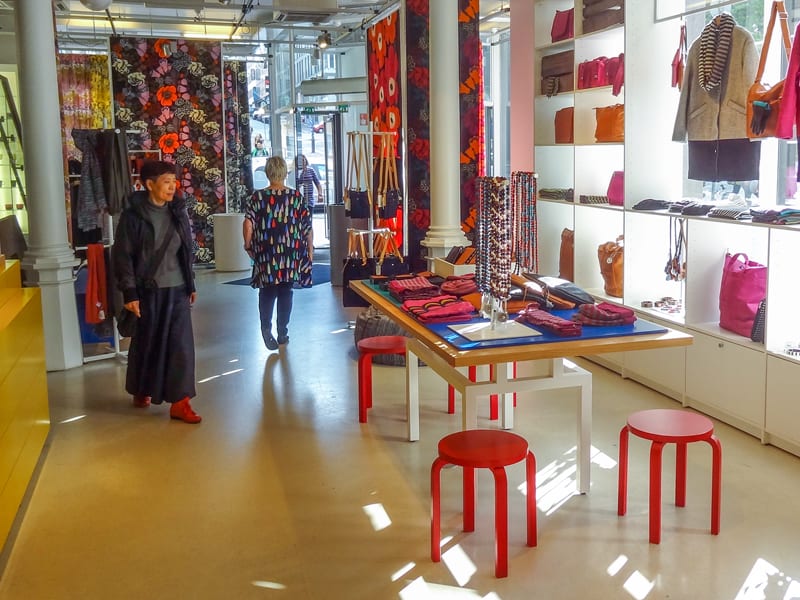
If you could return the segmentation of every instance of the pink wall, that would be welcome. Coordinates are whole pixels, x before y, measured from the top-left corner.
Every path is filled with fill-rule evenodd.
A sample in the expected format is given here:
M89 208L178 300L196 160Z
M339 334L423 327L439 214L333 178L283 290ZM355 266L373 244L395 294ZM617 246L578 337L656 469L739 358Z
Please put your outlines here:
M510 106L511 134L510 145L511 171L534 171L534 107L535 85L532 66L534 62L535 52L534 27L534 0L510 0L510 6L513 17L511 21L510 52L511 59L510 70Z

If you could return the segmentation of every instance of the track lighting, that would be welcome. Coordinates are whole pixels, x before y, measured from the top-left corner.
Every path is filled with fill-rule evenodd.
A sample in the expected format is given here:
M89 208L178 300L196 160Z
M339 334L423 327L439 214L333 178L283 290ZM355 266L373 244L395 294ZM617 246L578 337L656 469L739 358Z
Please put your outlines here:
M317 38L317 42L318 48L323 49L327 48L332 44L332 40L330 35L327 31L323 31Z

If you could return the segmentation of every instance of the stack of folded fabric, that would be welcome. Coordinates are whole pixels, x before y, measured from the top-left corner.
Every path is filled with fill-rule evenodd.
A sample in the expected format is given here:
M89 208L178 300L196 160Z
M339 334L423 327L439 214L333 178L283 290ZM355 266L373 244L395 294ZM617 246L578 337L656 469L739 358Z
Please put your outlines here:
M441 295L429 298L403 301L402 308L423 323L440 323L467 320L471 318L475 312L472 304L450 295Z
M636 319L634 312L629 308L609 303L603 302L595 305L591 304L583 304L578 307L578 311L571 318L576 322L587 325L600 326L613 326L633 323Z
M388 290L392 296L401 302L412 299L420 299L431 298L440 295L439 289L426 278L418 276L406 279L398 279L390 281L388 285Z
M607 196L603 195L589 195L581 194L579 197L579 202L582 204L608 204L609 200Z
M713 207L708 213L708 217L735 220L743 220L751 218L750 210L747 208L735 208Z
M564 319L540 309L538 304L532 303L518 314L517 321L522 321L537 328L543 329L562 337L571 337L580 336L582 332L582 327L581 323Z
M763 208L759 209L751 208L750 210L753 222L766 223L771 223L787 225L794 225L800 223L800 209L788 207L780 208Z
M442 293L460 297L477 292L478 290L475 280L475 275L473 273L461 276L448 276L444 282L439 286Z

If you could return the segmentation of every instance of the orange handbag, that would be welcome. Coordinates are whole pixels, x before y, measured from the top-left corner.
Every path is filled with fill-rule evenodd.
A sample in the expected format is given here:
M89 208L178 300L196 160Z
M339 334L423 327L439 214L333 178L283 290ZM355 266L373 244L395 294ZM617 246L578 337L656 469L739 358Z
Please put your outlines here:
M783 1L775 1L772 5L770 19L765 34L758 68L755 80L748 92L746 109L747 113L747 138L756 139L775 136L779 111L785 80L781 80L773 86L762 84L761 80L765 66L770 42L776 19L779 17L784 49L788 60L791 53L791 40L787 22L788 16Z
M574 281L574 230L567 228L563 228L561 235L561 239L559 259L559 277L570 281Z
M607 242L598 246L598 256L601 272L604 282L604 290L607 295L620 298L623 298L623 290L624 254L623 237L619 236L615 242Z
M566 107L566 108L556 111L554 119L555 131L555 142L570 144L574 143L574 107Z
M595 138L597 142L609 142L618 143L624 141L624 104L617 104L609 106L595 108L596 123Z

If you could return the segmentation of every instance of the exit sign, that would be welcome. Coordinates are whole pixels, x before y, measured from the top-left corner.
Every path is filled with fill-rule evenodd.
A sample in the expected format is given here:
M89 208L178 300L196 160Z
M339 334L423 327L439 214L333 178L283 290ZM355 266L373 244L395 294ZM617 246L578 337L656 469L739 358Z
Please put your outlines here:
M339 113L345 113L349 111L349 105L345 104L341 104L336 106Z
M304 113L313 113L314 111L314 107L308 106L303 106L305 107L301 107L301 112Z

